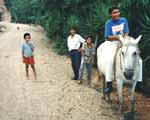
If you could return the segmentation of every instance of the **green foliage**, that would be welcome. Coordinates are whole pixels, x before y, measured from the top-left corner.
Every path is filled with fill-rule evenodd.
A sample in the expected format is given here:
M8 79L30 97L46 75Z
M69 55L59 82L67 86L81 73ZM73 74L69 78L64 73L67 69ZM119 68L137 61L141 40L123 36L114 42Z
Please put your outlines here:
M65 47L63 46L67 46L66 39L59 39L61 40L57 40L53 45L53 48L55 52L61 54L59 55L63 55L67 54L68 49Z
M68 17L67 24L68 27L74 26L78 26L79 24L79 18L77 16L73 15L72 15Z
M150 7L148 7L144 9L141 9L141 14L139 15L139 19L137 21L138 25L139 25L137 29L138 33L141 34L142 34L143 38L140 46L142 51L142 58L144 59L147 61L144 61L144 71L145 81L144 79L145 85L146 85L150 87L149 81L150 82L148 79L149 79L150 69L150 59L148 60L146 60L148 58L146 57L150 56L149 52L150 50L150 13L149 11Z
M40 9L40 0L15 0L9 1L11 0L7 0L5 1L7 6L11 6L12 7L8 7L11 12L13 21L17 22L28 23L37 23L38 25L39 21L38 23L39 19L39 15L41 14L41 10L37 10Z

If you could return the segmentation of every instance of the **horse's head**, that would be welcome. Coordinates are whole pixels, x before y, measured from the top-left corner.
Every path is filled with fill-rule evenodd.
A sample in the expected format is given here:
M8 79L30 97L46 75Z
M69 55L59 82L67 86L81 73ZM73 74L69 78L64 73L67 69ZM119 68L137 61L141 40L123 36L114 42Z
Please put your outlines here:
M120 40L122 44L122 47L120 53L121 66L124 73L125 78L128 80L132 80L133 76L134 76L135 70L139 64L139 56L140 50L139 52L138 44L141 39L142 36L141 35L136 39L135 39L131 37L124 37L124 39L121 35L120 38Z

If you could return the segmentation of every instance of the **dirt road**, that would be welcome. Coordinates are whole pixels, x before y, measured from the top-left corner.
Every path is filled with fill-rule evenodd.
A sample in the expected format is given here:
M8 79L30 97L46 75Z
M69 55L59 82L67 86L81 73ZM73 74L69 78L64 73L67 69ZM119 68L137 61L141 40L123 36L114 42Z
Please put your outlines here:
M53 53L51 49L47 43L47 39L44 34L40 27L33 27L25 25L18 24L2 23L6 25L7 29L6 31L0 34L0 120L117 120L117 118L108 104L101 100L101 94L92 89L85 86L81 86L70 80L71 74L70 62L66 57L62 57L57 55ZM35 52L36 65L38 76L37 81L33 80L32 72L30 71L31 76L31 80L25 80L24 66L22 63L20 48L21 44L23 41L22 37L25 32L30 32L32 35L32 39L36 47ZM16 28L19 27L19 29Z

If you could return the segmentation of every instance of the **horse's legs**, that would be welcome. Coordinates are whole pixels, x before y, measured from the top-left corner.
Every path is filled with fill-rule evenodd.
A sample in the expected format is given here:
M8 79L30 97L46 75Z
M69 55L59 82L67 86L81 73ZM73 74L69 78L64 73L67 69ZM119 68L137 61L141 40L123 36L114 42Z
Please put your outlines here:
M139 60L139 71L140 69L139 73L138 82L142 82L143 72L142 67L143 69L143 65L141 57Z
M107 94L108 102L111 103L112 102L111 99L110 95L112 90L112 82L108 82L106 86L108 86L106 87L110 89L110 90Z
M134 97L135 89L137 82L135 81L132 86L131 86L129 90L130 96L130 112L133 113L134 113Z
M109 61L107 70L106 71L106 78L105 79L106 82L105 85L106 83L105 87L106 85L105 90L105 94L107 94L108 102L111 102L111 97L110 97L112 90L112 83L113 69L113 60Z
M106 91L107 86L105 77L102 73L101 76L101 78L103 82L103 98L105 101L107 96L108 102L111 102L110 93L109 91L106 95L105 89Z
M123 87L123 81L121 80L117 80L117 90L118 94L119 104L120 114L123 115L123 93L122 95Z
M106 84L105 83L105 78L103 74L99 71L98 72L98 82L102 81L102 85L103 95L102 99L106 100L106 96L104 91L105 89Z
M103 74L101 74L101 78L103 83L103 99L106 100L106 96L105 92L106 84L105 78Z

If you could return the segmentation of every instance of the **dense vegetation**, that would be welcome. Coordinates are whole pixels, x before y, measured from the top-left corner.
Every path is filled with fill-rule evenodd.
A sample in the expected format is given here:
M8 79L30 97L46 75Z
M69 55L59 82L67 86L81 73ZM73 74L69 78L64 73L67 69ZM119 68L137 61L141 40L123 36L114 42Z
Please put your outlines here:
M144 35L142 41L140 45L142 52L142 57L144 60L144 84L150 87L150 81L148 78L150 74L150 59L148 58L150 49L150 10L149 12L150 6L150 0L4 0L11 13L14 22L26 23L33 24L39 24L43 26L46 31L48 36L54 44L53 45L55 51L60 54L67 54L66 39L68 34L68 30L71 26L75 26L79 30L78 32L83 36L90 34L98 38L98 44L104 40L103 36L104 30L104 25L105 21L109 18L108 12L108 8L114 4L120 6L122 12L122 16L126 17L128 19L130 28L130 36L136 37L140 34Z

